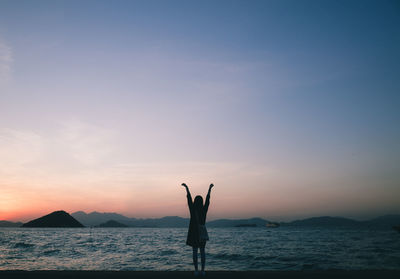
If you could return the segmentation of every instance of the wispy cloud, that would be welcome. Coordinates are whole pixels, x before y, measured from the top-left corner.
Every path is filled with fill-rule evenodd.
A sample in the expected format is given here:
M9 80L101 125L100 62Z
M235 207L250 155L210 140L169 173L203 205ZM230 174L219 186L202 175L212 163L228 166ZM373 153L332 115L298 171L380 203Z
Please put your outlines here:
M208 184L213 182L224 188L229 189L229 194L223 195L228 199L239 196L237 188L232 186L236 183L257 183L260 179L259 172L264 176L270 174L265 170L254 172L254 168L247 169L246 164L231 162L155 162L139 163L128 154L121 159L115 159L124 148L119 146L118 134L102 127L79 121L71 121L60 125L51 132L10 129L0 129L0 169L0 195L6 198L0 205L0 211L9 212L30 204L33 211L44 206L57 209L62 205L67 210L111 210L129 213L135 212L138 216L157 216L164 213L167 208L170 214L186 212L182 201L180 183L185 182L189 184L194 193L205 194Z
M32 212L38 215L40 210L56 210L61 208L69 211L82 210L115 211L138 217L152 217L166 215L181 215L187 213L185 193L179 185L183 181L190 185L193 195L205 194L208 184L212 182L217 185L213 199L213 216L225 217L232 216L241 217L274 215L281 216L298 214L336 214L360 211L376 203L375 198L379 197L380 203L397 208L393 193L398 193L397 188L383 193L380 187L386 187L390 184L364 175L362 171L349 170L340 174L329 167L318 168L314 165L298 165L280 164L276 162L262 163L243 161L184 161L177 159L143 161L128 149L130 143L126 146L117 131L77 120L56 125L54 130L36 130L0 129L0 213L0 219L11 218L9 212L16 212L22 216ZM341 201L341 208L337 208L337 201Z
M38 169L42 171L46 170L52 173L57 172L65 173L71 171L70 167L75 166L80 169L91 168L96 168L107 160L107 156L112 153L114 144L113 140L114 132L100 127L79 121L70 121L59 125L58 129L52 131L42 132L44 131L36 132L27 130L9 129L0 129L0 156L3 160L0 161L1 173L7 172L12 173L16 172L27 174L26 170Z

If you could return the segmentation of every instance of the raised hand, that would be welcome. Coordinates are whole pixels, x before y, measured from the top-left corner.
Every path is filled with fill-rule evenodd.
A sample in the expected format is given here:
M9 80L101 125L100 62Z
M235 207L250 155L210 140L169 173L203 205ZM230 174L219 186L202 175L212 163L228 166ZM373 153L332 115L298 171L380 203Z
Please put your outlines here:
M209 187L209 189L212 189L214 186L215 185L211 183Z
M183 183L180 185L186 188L188 188L188 186L184 183Z

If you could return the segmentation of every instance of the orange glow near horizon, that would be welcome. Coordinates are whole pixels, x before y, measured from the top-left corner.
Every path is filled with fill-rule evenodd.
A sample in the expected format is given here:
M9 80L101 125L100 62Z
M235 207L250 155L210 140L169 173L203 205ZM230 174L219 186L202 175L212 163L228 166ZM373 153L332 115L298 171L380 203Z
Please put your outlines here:
M93 136L95 128L81 123L75 124L66 130L61 137L51 141L32 133L9 132L10 139L4 140L0 148L0 155L6 160L0 163L0 220L27 221L57 210L64 210L70 213L78 211L93 212L116 212L130 217L149 218L177 215L188 218L185 189L179 185L185 181L189 186L193 197L199 194L204 196L211 182L215 184L211 199L209 218L224 218L271 217L288 218L292 216L319 215L343 215L372 214L379 211L396 212L398 202L393 193L399 190L389 183L397 183L388 179L387 184L394 191L382 192L378 186L383 182L373 180L361 170L344 168L339 175L326 166L316 171L314 165L280 164L257 164L242 162L221 162L210 161L190 162L186 161L124 164L120 162L112 162L104 152L110 146L118 145L98 142L105 132L101 129L98 136ZM69 151L64 147L72 141L74 141ZM76 131L90 130L82 136Z
M122 214L128 217L145 218L157 218L167 216L175 216L188 217L189 213L187 207L185 190L180 186L172 183L163 187L158 188L153 186L143 189L133 188L129 190L122 188L120 192L110 189L104 192L96 193L96 188L92 188L81 191L76 190L67 194L62 192L51 195L43 195L36 193L24 194L21 187L16 194L9 191L7 195L3 195L3 199L1 203L0 220L17 221L25 222L42 216L57 210L64 210L70 213L81 211L88 213L95 211L100 212L113 212ZM230 184L216 183L216 187L213 190L208 220L219 218L239 218L260 217L268 219L272 216L309 216L325 214L342 215L354 211L354 207L345 206L351 203L354 197L338 193L332 188L316 190L309 187L300 187L298 193L292 194L289 188L281 186L279 191L271 188L257 189L248 189L244 191L239 187L234 187ZM193 197L198 194L205 196L208 187L203 184L194 184L191 190ZM339 212L336 200L340 200L343 205ZM364 202L364 206L368 206L369 202L367 198ZM396 201L392 197L392 202Z

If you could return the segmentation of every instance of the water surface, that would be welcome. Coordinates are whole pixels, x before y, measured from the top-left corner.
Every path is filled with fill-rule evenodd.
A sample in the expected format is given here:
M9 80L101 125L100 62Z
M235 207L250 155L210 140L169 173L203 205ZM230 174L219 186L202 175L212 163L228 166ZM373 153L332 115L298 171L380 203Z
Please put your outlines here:
M192 270L191 247L185 245L187 229L179 228L72 228L68 229L34 228L0 228L0 269L41 270ZM372 231L363 229L359 230L343 229L332 230L324 229L299 229L282 227L277 229L255 228L209 228L210 239L206 248L208 270L292 270L315 269L400 269L400 235L397 231L385 230Z

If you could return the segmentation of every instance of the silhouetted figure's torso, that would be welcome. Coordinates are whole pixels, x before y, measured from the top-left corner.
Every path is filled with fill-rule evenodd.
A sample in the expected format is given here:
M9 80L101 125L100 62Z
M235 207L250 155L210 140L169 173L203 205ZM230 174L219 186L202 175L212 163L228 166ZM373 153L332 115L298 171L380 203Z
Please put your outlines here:
M209 194L207 195L206 200L203 207L199 210L195 208L192 198L190 194L187 195L189 209L190 211L190 221L187 239L186 244L191 246L194 247L205 247L206 242L200 241L199 230L199 225L205 225L207 212L208 211L210 196Z

